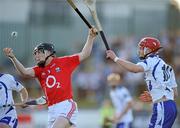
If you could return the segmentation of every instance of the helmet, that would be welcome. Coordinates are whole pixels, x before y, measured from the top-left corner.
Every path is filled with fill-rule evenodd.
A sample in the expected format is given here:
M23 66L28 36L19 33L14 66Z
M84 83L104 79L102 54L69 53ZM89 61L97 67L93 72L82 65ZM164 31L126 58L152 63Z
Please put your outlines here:
M140 53L139 56L140 59L144 59L149 55L152 53L157 53L158 50L162 48L160 44L160 41L158 39L151 37L146 37L142 39L141 40L138 45L139 45L139 48L143 50L143 53ZM147 50L149 49L152 51Z
M151 51L151 53L156 52L161 48L162 48L160 45L160 41L158 39L151 37L146 37L142 39L141 40L139 43L140 48L144 49L145 48L149 48Z
M54 46L52 43L41 43L34 48L34 52L41 50L44 52L44 50L50 51L51 53L55 53Z

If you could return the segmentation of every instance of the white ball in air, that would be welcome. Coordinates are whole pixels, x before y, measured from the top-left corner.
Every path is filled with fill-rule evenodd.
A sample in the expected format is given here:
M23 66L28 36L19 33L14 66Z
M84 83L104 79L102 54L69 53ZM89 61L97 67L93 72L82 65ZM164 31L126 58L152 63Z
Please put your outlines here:
M11 37L16 38L18 36L18 32L14 31L11 33Z

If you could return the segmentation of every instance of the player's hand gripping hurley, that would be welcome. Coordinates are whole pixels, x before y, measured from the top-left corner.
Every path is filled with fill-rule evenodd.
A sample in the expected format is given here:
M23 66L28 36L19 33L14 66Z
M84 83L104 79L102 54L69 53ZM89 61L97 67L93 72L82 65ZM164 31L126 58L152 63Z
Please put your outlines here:
M110 50L110 48L108 44L104 33L102 28L101 24L97 15L96 6L96 0L83 0L85 4L86 4L89 9L96 24L99 32L100 32L101 37L104 43L107 50Z

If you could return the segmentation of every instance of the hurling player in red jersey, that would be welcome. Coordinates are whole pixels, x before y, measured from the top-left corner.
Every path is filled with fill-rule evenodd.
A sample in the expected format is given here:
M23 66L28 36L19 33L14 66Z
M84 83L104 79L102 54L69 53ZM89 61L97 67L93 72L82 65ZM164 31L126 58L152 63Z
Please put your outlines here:
M76 119L78 111L76 103L73 100L72 88L71 83L71 74L80 63L82 61L88 57L89 57L91 53L94 40L96 36L97 31L95 27L89 30L89 32L86 43L85 45L81 52L73 55L60 57L56 57L55 52L54 45L50 43L42 43L36 46L34 50L34 56L36 63L37 61L37 66L32 67L28 68L25 68L21 63L15 56L12 49L10 48L4 48L3 50L6 55L10 58L14 65L17 70L22 76L30 78L36 78L38 79L45 94L47 98L48 104L48 128L67 128L71 127L75 128L76 126Z

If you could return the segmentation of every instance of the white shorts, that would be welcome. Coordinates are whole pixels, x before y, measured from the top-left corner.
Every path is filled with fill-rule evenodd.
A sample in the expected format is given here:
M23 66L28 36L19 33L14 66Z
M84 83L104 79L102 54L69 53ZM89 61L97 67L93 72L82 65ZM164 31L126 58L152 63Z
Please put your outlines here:
M18 124L17 115L15 108L11 106L12 107L8 107L2 108L0 110L0 123L3 123L8 125L12 128L17 128L17 122Z
M77 122L77 118L78 110L76 102L75 102L71 99L67 100L66 100L53 105L48 107L48 128L51 128L53 124L58 117L64 117L68 119L71 124L76 126Z

